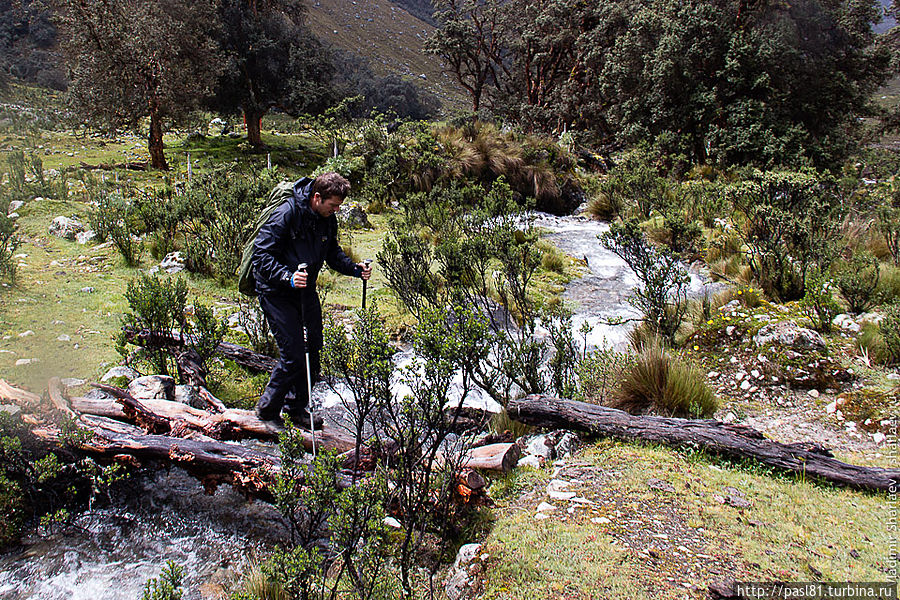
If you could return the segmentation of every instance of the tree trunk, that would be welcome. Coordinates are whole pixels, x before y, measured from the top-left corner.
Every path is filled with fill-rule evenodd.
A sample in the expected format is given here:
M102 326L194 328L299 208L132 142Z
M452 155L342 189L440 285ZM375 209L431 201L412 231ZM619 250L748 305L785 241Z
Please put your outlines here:
M244 109L244 118L247 130L248 141L252 147L259 147L263 146L261 138L261 120L264 115L264 111Z
M712 420L696 420L650 416L635 416L619 410L581 402L540 395L530 395L508 402L507 411L512 418L534 426L580 430L598 436L631 441L645 441L673 446L687 445L704 449L712 453L732 458L752 458L770 466L855 488L874 490L887 490L900 484L900 470L858 466L844 463L833 458L828 450L814 444L786 444L766 439L762 433L748 426L728 424Z
M162 124L158 105L155 100L149 100L150 126L148 145L150 156L150 163L152 168L162 170L168 170L168 165L165 158L164 150Z

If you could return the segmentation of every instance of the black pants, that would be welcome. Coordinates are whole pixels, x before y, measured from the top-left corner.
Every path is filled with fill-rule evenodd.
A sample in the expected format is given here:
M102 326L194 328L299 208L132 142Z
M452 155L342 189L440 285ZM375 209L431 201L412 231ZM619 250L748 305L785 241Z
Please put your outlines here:
M322 345L322 316L317 294L299 290L288 294L259 295L259 300L280 351L280 359L271 374L270 379L257 405L257 410L265 416L276 416L287 403L287 411L302 409L309 405L306 369L306 347L304 343L301 315L306 322L309 339L309 359L312 385L316 383L320 374L319 351ZM291 391L295 398L286 398Z

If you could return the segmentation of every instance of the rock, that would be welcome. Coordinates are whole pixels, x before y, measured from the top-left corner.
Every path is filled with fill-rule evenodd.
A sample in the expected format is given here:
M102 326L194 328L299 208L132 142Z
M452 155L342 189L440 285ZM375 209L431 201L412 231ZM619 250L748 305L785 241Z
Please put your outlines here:
M217 117L209 121L207 128L207 135L212 136L219 136L226 135L230 132L230 128L227 122L221 118Z
M368 229L372 228L365 211L358 203L352 202L345 203L338 215L341 221L352 229Z
M76 234L85 230L83 225L76 219L63 216L59 216L54 218L49 227L49 234L58 237L72 241L76 241Z
M137 399L155 399L174 400L175 390L175 381L172 377L163 375L151 375L134 379L128 386L127 390L130 395Z
M646 483L649 488L667 492L671 493L675 493L676 491L675 487L670 483L666 481L654 478L650 478Z
M540 469L542 467L543 461L541 457L534 455L526 455L520 459L517 463L517 467L531 467L536 469Z
M174 400L192 407L205 410L207 406L206 402L202 399L197 388L191 385L176 385L174 391Z
M125 366L117 366L108 370L101 378L100 382L105 383L115 378L123 378L128 380L129 382L141 376L140 374L132 368Z
M75 387L83 385L87 382L83 379L73 378L62 378L61 381L62 385L66 387Z
M871 435L874 443L877 444L881 444L886 438L885 434L884 434L880 432L877 432Z
M82 395L84 398L98 400L109 400L114 399L114 396L105 391L96 388L92 388Z
M736 416L733 412L729 412L724 416L723 421L725 423L731 423L735 421L736 420Z
M746 391L750 389L751 385L750 381L745 379L741 382L740 387L741 390Z
M75 240L77 243L83 245L92 240L96 237L96 233L92 230L87 230L80 232L76 233Z
M8 214L14 213L24 206L24 202L19 200L14 200L9 203L8 210Z
M25 366L26 366L33 363L39 362L38 359L32 359L34 358L30 359L20 359L16 360L14 364L16 367Z
M445 581L445 591L449 600L460 600L466 597L471 590L474 579L473 575L470 571L470 567L477 557L481 548L481 544L466 544L461 547Z
M554 511L558 508L553 505L546 502L541 502L537 508L537 512L550 512Z
M886 379L891 380L893 381L900 380L900 374L896 373L890 373L886 375Z
M389 516L384 518L383 524L394 529L399 529L402 527L399 521L392 517Z
M741 307L741 302L742 301L735 299L722 306L717 310L724 314L733 312L737 310Z
M595 524L610 524L611 520L605 517L595 517L591 519L591 522Z
M554 479L548 484L547 489L548 496L552 499L559 500L569 500L577 496L575 492L566 491L571 484L568 482L562 480Z
M66 342L67 342L71 341L71 337L69 335L65 334L61 334L61 335L57 337L57 341Z
M873 312L867 312L859 315L856 321L860 324L860 326L870 323L874 325L879 325L883 319L883 315L879 313Z
M175 251L166 255L159 265L159 269L164 271L169 274L175 274L185 269L185 261L181 251Z
M94 289L96 288L88 286L80 289L80 292L85 293L92 293L96 290Z
M817 390L815 389L811 389L807 392L810 397L815 398L813 399L819 398L820 394L821 393Z
M550 518L546 513L536 513L534 517L535 520L544 520Z
M859 332L861 328L851 315L844 313L836 316L832 321L832 325L838 329L855 333Z
M572 455L577 449L581 439L576 434L567 431L568 432L563 432L556 442L555 449L556 458L566 458Z
M526 455L531 455L545 459L549 459L552 458L553 452L553 443L550 438L550 434L540 434L530 439L523 450Z
M16 405L4 404L0 404L0 413L5 413L9 415L13 416L17 415L21 413L21 408Z
M787 347L797 351L825 351L826 345L824 338L818 333L812 330L801 327L792 321L783 321L763 326L754 337L754 343L758 346L763 346L770 343L779 346Z
M14 221L21 217L20 216L18 212L12 212L7 215L8 220Z
M19 336L18 337L22 338L34 336L35 332L32 330L27 330L17 335Z

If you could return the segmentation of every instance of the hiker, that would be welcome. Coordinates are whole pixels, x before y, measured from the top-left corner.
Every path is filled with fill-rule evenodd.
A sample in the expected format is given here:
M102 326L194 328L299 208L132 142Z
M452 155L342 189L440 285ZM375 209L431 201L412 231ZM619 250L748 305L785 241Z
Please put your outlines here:
M336 215L350 189L350 183L338 173L329 172L312 179L304 178L293 184L293 194L275 209L259 230L253 246L252 265L256 292L280 351L280 358L257 405L256 412L260 419L280 423L282 407L295 425L310 427L311 418L309 407L303 325L307 328L310 372L310 381L314 384L319 375L320 363L319 353L323 343L321 306L316 290L317 276L324 263L342 274L368 280L373 269L367 263L354 264L338 245ZM321 427L321 417L317 416L315 427ZM307 268L302 271L297 268L305 263ZM295 397L285 399L291 390Z

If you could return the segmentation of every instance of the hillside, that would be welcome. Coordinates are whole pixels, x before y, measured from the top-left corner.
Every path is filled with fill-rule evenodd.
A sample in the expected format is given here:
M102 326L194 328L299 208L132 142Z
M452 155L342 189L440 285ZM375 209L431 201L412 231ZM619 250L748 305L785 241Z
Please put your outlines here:
M368 59L373 70L380 75L394 74L415 82L439 98L445 108L466 108L466 100L450 76L442 72L441 63L436 57L426 54L423 49L426 38L434 29L431 25L414 16L398 5L386 0L313 0L308 13L309 25L325 44L360 55Z

